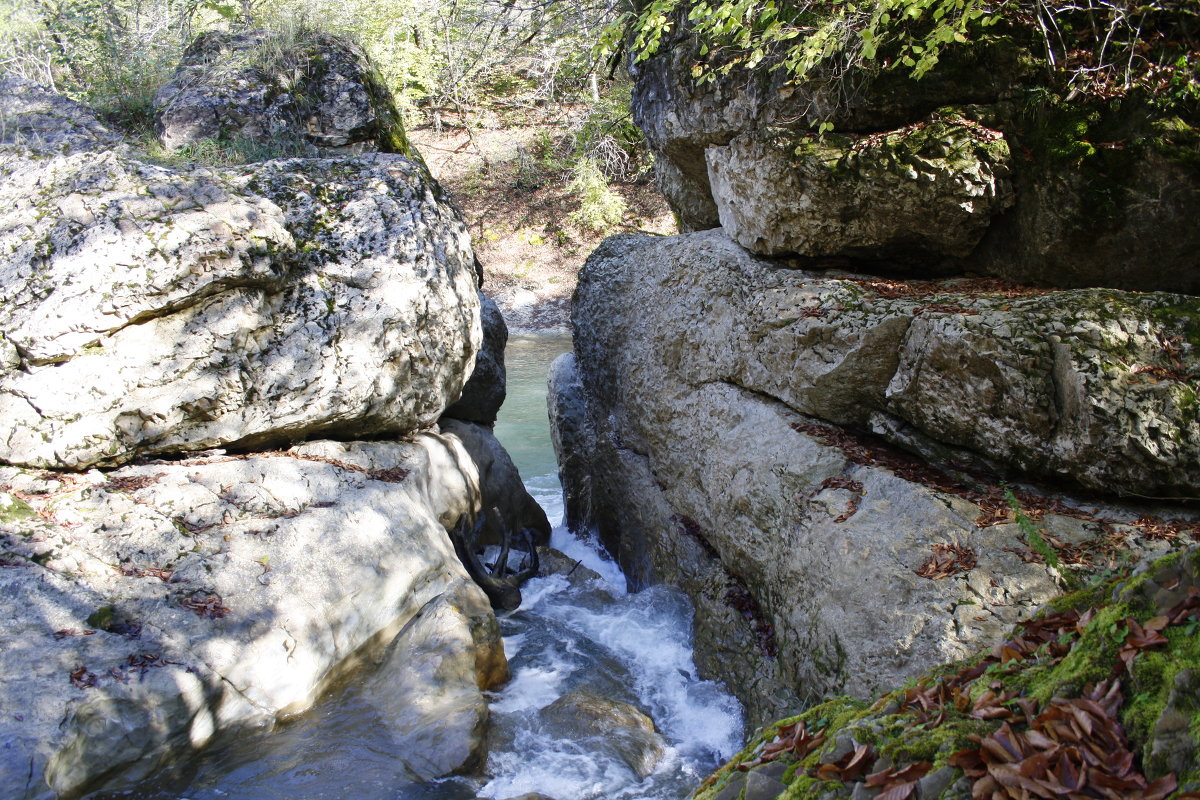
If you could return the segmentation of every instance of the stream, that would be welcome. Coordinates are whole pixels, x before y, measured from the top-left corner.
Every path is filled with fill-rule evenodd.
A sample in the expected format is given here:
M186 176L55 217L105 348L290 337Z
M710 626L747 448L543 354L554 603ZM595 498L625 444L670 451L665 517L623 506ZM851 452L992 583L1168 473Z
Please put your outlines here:
M528 490L546 510L554 527L551 545L599 575L591 578L553 574L530 579L523 588L522 608L499 618L513 679L490 697L492 730L485 778L454 777L416 784L393 753L371 696L371 679L353 683L329 695L310 711L272 731L241 736L214 745L193 762L162 771L133 790L93 795L93 799L310 800L354 797L358 800L503 800L535 791L558 800L679 800L742 746L741 706L720 684L698 679L691 653L691 604L681 592L664 586L628 594L621 571L592 544L575 537L561 526L562 500L546 414L546 373L551 360L571 347L567 336L513 336L506 350L508 394L494 430L523 475ZM561 734L540 710L566 693L581 689L635 705L650 716L667 743L664 757L649 775L640 779L601 737L573 739Z

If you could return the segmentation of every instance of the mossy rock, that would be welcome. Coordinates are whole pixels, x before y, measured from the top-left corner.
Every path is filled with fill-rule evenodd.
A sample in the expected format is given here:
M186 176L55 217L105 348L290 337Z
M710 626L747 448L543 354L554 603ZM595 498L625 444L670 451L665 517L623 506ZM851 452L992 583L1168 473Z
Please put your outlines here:
M931 764L931 771L948 768L950 756L971 747L1001 726L998 720L977 719L948 707L938 716L939 724L929 724L904 705L905 688L880 697L872 704L852 698L836 698L760 730L737 756L708 779L695 794L696 800L714 800L745 771L738 766L755 764L766 744L775 740L783 726L803 722L811 733L824 732L827 743L799 761L786 754L780 759L789 764L783 778L789 788L779 797L791 800L824 800L847 795L854 785L816 778L815 767L833 760L849 746L871 744L878 758L871 771L923 762ZM994 663L969 685L972 702L986 691L1010 691L1037 700L1043 707L1056 697L1077 697L1091 684L1107 680L1120 671L1120 654L1128 636L1127 618L1143 623L1166 612L1188 596L1188 588L1200 585L1200 546L1173 553L1133 572L1056 599L1046 613L1094 609L1080 633L1068 635L1072 650L1056 664L1042 656ZM1200 617L1164 628L1167 644L1139 650L1122 676L1126 698L1118 718L1148 781L1174 773L1182 787L1200 778ZM979 659L936 668L914 684L928 686L980 663ZM961 788L953 776L946 791L957 797Z

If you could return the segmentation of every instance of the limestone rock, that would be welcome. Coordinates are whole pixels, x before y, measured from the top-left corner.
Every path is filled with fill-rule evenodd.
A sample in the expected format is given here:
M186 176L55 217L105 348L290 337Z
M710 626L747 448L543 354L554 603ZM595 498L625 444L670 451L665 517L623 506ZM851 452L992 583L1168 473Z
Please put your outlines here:
M819 253L810 235L828 246L832 233L904 232L902 218L915 221L895 252L838 250L858 270L875 271L882 265L909 275L985 274L1055 288L1109 287L1127 290L1200 293L1200 228L1193 223L1200 211L1200 130L1194 110L1180 104L1167 111L1147 98L1063 98L1034 65L1021 34L989 37L943 51L936 67L916 81L899 70L851 71L835 79L818 69L806 80L788 81L785 69L773 69L769 57L754 70L736 69L701 84L691 70L704 61L681 6L655 56L633 66L632 114L656 157L656 179L685 233L722 226L737 228L736 240L763 252ZM829 159L847 166L882 137L891 139L940 110L952 112L1003 135L1013 154L1004 177L998 173L968 169L965 182L892 183L903 188L898 209L885 190L873 195L880 170L845 170L818 192L811 181L822 172L813 158L802 169L770 143L782 129L792 140L817 137L821 122L834 124L825 141L855 143ZM921 218L911 190L942 188L925 194L929 214ZM956 171L938 167L928 171L945 179ZM920 261L921 249L942 257ZM814 220L824 220L827 228L813 232ZM796 230L777 231L777 221ZM955 210L956 199L971 208ZM967 223L957 232L954 218Z
M525 529L533 530L535 545L545 545L549 541L551 528L544 510L528 492L512 459L488 427L458 420L443 418L438 425L444 434L456 437L471 456L480 476L480 490L482 509L498 508L505 526L514 535ZM498 544L501 542L483 541L475 544ZM519 540L513 539L513 546L520 547Z
M1196 497L1200 488L1200 428L1195 401L1200 385L1199 352L1193 339L1200 319L1200 302L1184 296L1078 289L1029 297L963 314L927 313L914 317L903 340L898 368L886 390L887 409L934 439L967 448L1018 468L1050 477L1067 477L1090 488L1115 494L1154 497Z
M0 145L20 145L21 151L37 153L46 156L72 152L109 150L121 146L121 138L97 119L93 112L80 104L30 81L11 74L0 75ZM10 155L4 149L0 151L0 166L8 165Z
M1150 128L1144 138L1156 144L1099 150L1083 162L1043 157L1035 169L1015 176L1020 203L996 224L970 263L973 271L1031 284L1064 287L1105 286L1128 290L1200 293L1200 226L1194 224L1200 209L1200 131L1192 130L1190 143L1180 133L1180 142L1171 142L1172 133ZM1153 111L1141 111L1141 121L1153 120ZM1097 132L1088 136L1100 142L1105 134ZM1139 112L1133 108L1128 113L1136 119Z
M949 77L936 70L919 81L901 80L895 70L877 78L875 90L844 96L837 81L814 81L799 84L788 80L783 70L752 72L737 70L722 78L702 84L695 82L691 72L699 57L695 40L689 37L685 9L675 10L674 26L654 56L629 67L635 78L632 97L633 117L656 156L655 178L685 233L717 227L720 222L706 163L706 152L744 134L753 136L781 125L799 131L832 117L838 131L872 132L899 128L917 121L940 106L993 102L1014 70L1013 55L989 44L945 55Z
M548 409L553 446L558 458L558 467L564 493L564 521L569 530L579 533L584 531L589 520L593 519L590 454L595 450L586 403L586 395L579 377L575 354L566 352L552 362L548 374Z
M463 389L461 398L444 411L445 416L470 422L491 425L495 423L497 415L506 395L506 376L504 360L504 352L508 337L508 330L503 316L496 302L481 292L479 296L483 337L482 346L477 355L474 370Z
M184 53L174 77L157 92L154 100L160 139L169 151L206 139L238 140L256 143L261 149L291 149L294 156L375 151L409 153L399 116L391 97L360 47L342 38L327 34L308 33L293 41L265 30L232 33L215 31L199 36Z
M863 261L919 263L969 255L991 225L993 217L1013 203L1008 177L1008 146L1000 133L960 119L936 117L893 132L871 136L797 137L778 130L758 136L737 136L727 146L707 148L706 155L712 190L722 227L733 239L755 253L770 255L791 253L814 258L855 258Z
M559 735L577 741L584 741L602 751L606 751L618 757L640 778L646 778L665 754L664 743L648 716L630 704L607 698L586 690L577 690L565 694L541 710L540 714Z
M694 601L697 660L703 674L722 678L746 705L750 725L787 715L808 697L842 693L864 695L932 666L974 653L1058 591L1047 567L1021 559L1021 531L1015 523L983 524L983 500L947 489L954 480L921 478L922 462L863 440L812 418L863 427L890 414L888 391L903 362L927 345L910 332L936 320L1008 323L993 341L1001 358L1020 359L1027 384L1007 382L993 369L989 385L1016 404L1034 405L1024 388L1040 381L1051 386L1055 362L1043 337L1055 332L1067 348L1089 355L1097 345L1083 333L1094 321L1085 303L1095 292L991 297L976 284L942 282L902 287L869 279L791 271L748 255L717 231L667 238L617 236L606 241L581 272L573 319L576 363L586 402L560 397L559 409L577 409L567 423L556 422L560 447L588 465L593 525L636 589L660 580L682 586ZM1176 335L1161 310L1180 297L1109 293L1129 310L1105 314L1150 354L1160 332ZM1111 401L1091 389L1089 397L1118 416L1134 404L1151 418L1163 414L1159 383L1140 384L1134 361L1112 377ZM916 573L936 552L955 545L971 548L978 563L937 581ZM1137 539L1134 522L1143 510L1109 506L1090 515L1115 520L1135 553L1160 553L1165 543ZM1083 544L1097 535L1085 519L1047 513L1038 524L1060 541ZM977 390L983 375L964 364L957 383L946 383L924 403L950 407ZM1114 483L1132 481L1136 474L1110 446L1088 441ZM1180 472L1165 462L1136 472L1137 480L1167 488ZM1002 416L1016 427L1021 417L997 402L970 413ZM1095 474L1091 462L1072 467L1082 481ZM1108 380L1069 370L1079 380Z
M492 675L490 684L480 683L475 664L481 654L504 653L498 625L488 603L476 587L461 585L453 593L443 594L426 605L395 638L379 668L367 679L368 691L396 754L418 781L427 781L454 773L474 771L486 761L486 734L489 716L488 703L480 690L493 688L507 679L506 661L504 675ZM475 621L487 621L484 627Z
M1136 294L1105 290L1011 293L989 282L924 282L899 287L857 275L830 276L780 268L746 254L717 231L668 239L613 239L596 254L584 281L613 281L642 315L632 335L658 338L654 331L671 327L689 332L668 344L664 358L693 387L719 380L775 398L794 410L840 424L869 426L902 442L893 422L916 429L929 439L980 454L994 464L1118 493L1162 497L1193 497L1200 493L1200 430L1194 398L1200 389L1200 351L1193 339L1200 312L1195 298L1166 294ZM625 272L629 260L644 265L641 281ZM604 359L585 344L579 348L579 358Z
M138 455L199 450L227 444L247 447L285 443L323 432L362 436L410 431L431 423L460 392L481 339L472 255L463 223L421 166L398 155L365 155L356 159L279 161L228 171L173 172L114 154L79 154L24 162L0 184L0 336L6 344L0 383L0 460L15 464L72 468L123 463Z
M285 453L156 462L111 472L55 475L0 467L0 580L5 595L23 598L0 621L4 642L0 667L6 678L0 697L0 782L9 798L40 798L75 793L110 771L131 782L154 770L159 757L178 748L201 747L216 731L270 723L279 715L304 710L343 671L363 659L371 661L408 625L396 648L429 667L405 676L404 691L436 696L455 712L437 741L458 743L431 757L421 769L450 771L478 756L472 741L485 707L479 689L491 687L504 656L488 604L460 566L445 530L475 502L478 473L455 439L421 433L409 444L313 442Z

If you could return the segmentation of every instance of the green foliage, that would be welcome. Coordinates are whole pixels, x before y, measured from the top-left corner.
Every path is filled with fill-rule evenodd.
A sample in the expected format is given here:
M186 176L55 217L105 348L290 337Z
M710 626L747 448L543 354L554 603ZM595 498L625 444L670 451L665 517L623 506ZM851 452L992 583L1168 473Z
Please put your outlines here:
M574 175L568 187L579 200L581 208L570 216L576 224L602 233L606 232L620 224L627 209L624 199L611 188L598 163L593 159L585 157L579 160L574 167Z
M1085 4L1064 0L738 0L652 0L621 20L635 61L647 60L684 28L696 37L692 77L701 85L734 72L760 68L781 71L787 79L828 85L845 101L860 82L889 70L917 80L934 70L951 49L994 39L993 26L1003 23L1005 35L1031 47L1057 91L1103 97L1122 96L1136 90L1160 99L1164 106L1200 107L1200 53L1195 44L1200 31L1200 11L1193 0L1163 0L1147 5L1134 0L1094 0ZM597 47L611 48L616 35L610 32Z
M1061 564L1057 551L1046 541L1033 521L1023 509L1011 488L1005 486L1004 491L1005 501L1013 512L1015 521L1025 537L1026 542L1034 552L1041 556L1046 565L1057 570Z
M630 181L645 175L652 166L652 161L642 133L633 122L630 107L631 84L625 82L614 85L609 92L598 101L590 104L588 112L579 126L573 132L575 159L585 158L595 161L604 175L611 180Z
M773 69L781 69L792 79L814 79L820 71L837 78L854 68L903 69L918 79L934 67L948 46L969 42L972 34L999 21L987 0L848 0L840 2L765 0L653 0L638 16L625 19L631 27L631 47L638 62L656 53L684 10L689 28L699 39L699 59L692 68L692 76L700 83L710 82L737 69L753 69L764 64Z
M8 69L92 105L113 123L131 129L148 128L153 94L173 69L180 53L194 32L220 16L210 5L181 0L9 0L0 12L0 58Z

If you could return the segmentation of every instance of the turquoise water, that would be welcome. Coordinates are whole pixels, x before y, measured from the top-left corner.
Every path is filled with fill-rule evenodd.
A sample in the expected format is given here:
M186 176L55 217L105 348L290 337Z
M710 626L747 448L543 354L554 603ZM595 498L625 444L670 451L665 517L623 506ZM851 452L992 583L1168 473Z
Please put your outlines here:
M571 350L570 336L564 335L524 335L510 338L505 353L507 380L507 395L495 425L495 434L512 458L528 490L546 511L552 525L558 525L562 516L562 498L547 417L547 375L550 364L556 357Z
M548 427L546 378L549 366L556 357L571 350L571 341L568 335L527 336L511 337L505 352L505 364L507 375L507 395L496 422L495 431L497 437L512 457L523 478L554 473L557 469Z

